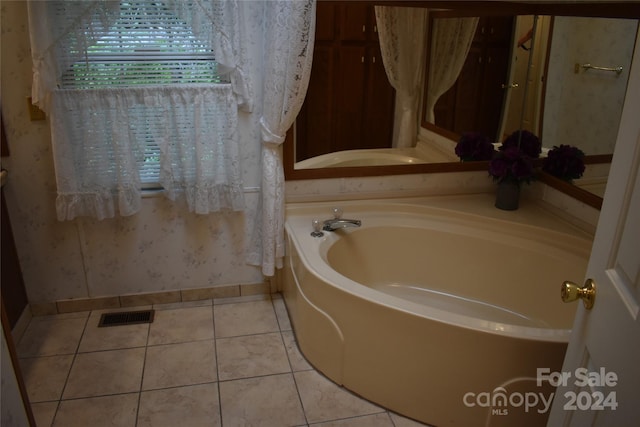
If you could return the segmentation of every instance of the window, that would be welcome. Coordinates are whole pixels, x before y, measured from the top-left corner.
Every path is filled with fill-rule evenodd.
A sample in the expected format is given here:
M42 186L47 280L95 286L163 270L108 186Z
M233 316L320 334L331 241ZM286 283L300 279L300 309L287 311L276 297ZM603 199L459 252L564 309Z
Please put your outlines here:
M108 88L131 88L144 86L229 83L229 79L218 74L218 67L212 50L194 36L193 31L160 1L120 1L119 18L109 28L107 32L83 53L70 48L67 54L71 57L83 56L82 60L76 61L62 74L61 85L63 89L96 90ZM142 188L158 188L160 180L160 151L154 129L158 119L157 115L147 109L139 108L134 110L136 116L135 137L143 141L142 156L138 163ZM71 46L78 46L82 43L71 43Z
M29 9L29 23L34 74L32 95L35 103L49 113L57 190L56 208L59 220L70 220L82 215L100 219L134 214L141 209L141 188L162 187L164 196L172 200L185 199L189 211L201 214L223 211L244 211L245 205L239 160L238 123L238 107L248 112L252 103L250 85L242 68L245 63L238 47L238 14L236 2L219 0L133 0L55 1L31 1Z

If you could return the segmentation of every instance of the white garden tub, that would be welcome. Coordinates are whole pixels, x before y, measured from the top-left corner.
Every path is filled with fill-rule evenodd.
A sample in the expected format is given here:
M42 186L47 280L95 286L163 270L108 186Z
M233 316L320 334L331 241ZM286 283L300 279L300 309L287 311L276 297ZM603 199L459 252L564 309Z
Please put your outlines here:
M423 422L439 426L512 425L544 425L547 415L544 399L551 399L553 389L536 385L537 367L560 371L577 304L562 304L559 289L563 280L583 280L592 241L575 233L563 233L561 223L552 224L554 229L512 222L525 212L498 213L508 219L497 219L429 206L429 199L419 200L305 204L287 207L287 256L282 288L300 349L310 362L329 378L360 395L387 408ZM362 227L330 232L319 238L310 236L312 219L329 219L333 204L344 208L344 216L362 220ZM498 393L508 397L538 393L539 405L498 400L489 405L481 398Z
M417 150L412 148L404 149L372 149L348 150L324 154L301 161L296 163L295 168L300 169L331 167L374 166L387 165L416 164L429 162L427 158L422 158Z

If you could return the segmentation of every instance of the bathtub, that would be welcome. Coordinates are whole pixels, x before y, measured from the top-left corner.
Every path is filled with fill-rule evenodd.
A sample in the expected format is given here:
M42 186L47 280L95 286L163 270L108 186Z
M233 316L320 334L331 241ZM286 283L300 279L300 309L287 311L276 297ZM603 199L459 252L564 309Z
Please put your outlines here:
M536 214L536 226L517 221L526 211L507 213L492 208L493 197L471 199L473 203L486 203L479 211L496 213L494 217L433 205L431 199L411 199L288 205L286 218L287 254L282 280L282 290L300 350L312 365L333 381L375 403L409 417L435 426L544 425L548 414L545 402L554 396L550 384L537 384L537 367L560 372L577 304L562 304L559 293L560 284L565 280L581 281L585 274L592 240L550 215L543 218ZM333 205L343 207L345 217L362 220L362 226L311 237L312 220L330 218ZM518 395L532 400L519 405ZM541 400L534 408L532 392Z
M372 166L387 165L415 164L428 162L429 160L420 156L419 152L411 147L404 149L374 149L348 150L324 154L297 162L295 166L296 169L303 169L329 167Z

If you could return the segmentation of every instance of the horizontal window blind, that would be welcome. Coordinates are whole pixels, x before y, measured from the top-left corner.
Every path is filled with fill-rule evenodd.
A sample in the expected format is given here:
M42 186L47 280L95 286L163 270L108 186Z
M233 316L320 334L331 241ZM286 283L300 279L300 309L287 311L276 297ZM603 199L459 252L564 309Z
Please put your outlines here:
M130 58L123 56L113 59L102 57L89 56L87 64L74 64L70 70L64 74L62 83L64 88L91 88L121 86L159 85L194 83L224 83L217 74L216 65L212 60L195 60L191 58L186 60L178 60L174 57L152 60L141 55L136 55Z
M75 57L81 56L82 60L77 61L62 74L61 87L78 89L111 86L125 86L207 83L229 83L219 75L213 52L209 47L197 40L190 28L163 5L162 1L120 1L120 16L92 46L88 47L84 53L71 50L66 54ZM82 44L70 43L70 47Z
M117 88L193 84L227 84L230 80L218 74L218 67L211 48L197 39L190 28L167 8L162 1L121 1L118 19L106 29L94 24L88 31L101 34L91 46L79 51L83 43L69 43L70 49L66 54L79 60L66 62L72 64L61 76L61 89L75 89L98 90L105 88ZM159 182L160 166L160 153L152 123L158 117L150 117L148 110L141 109L128 112L135 115L133 134L143 145L144 158L139 161L140 178L143 185L153 186ZM60 13L64 13L65 6L62 1Z

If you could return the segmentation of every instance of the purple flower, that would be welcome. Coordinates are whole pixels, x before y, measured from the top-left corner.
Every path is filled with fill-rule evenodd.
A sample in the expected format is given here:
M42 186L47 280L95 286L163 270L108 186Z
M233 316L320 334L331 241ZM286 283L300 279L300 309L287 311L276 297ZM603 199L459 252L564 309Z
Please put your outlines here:
M538 158L540 155L542 146L538 137L532 133L526 130L523 130L514 132L504 140L499 150L505 150L508 148L517 147L525 155L531 158Z
M506 147L502 146L501 145L501 150L503 155L507 160L511 161L515 161L519 159L523 154L517 146L511 146Z
M568 181L579 178L583 175L585 168L583 160L584 152L577 148L569 145L554 146L548 153L547 158L544 158L542 170L561 179Z
M510 165L508 161L503 157L497 157L491 161L489 165L489 174L493 176L496 179L501 180L501 178L506 177L508 173L508 170Z
M460 157L461 161L484 161L489 160L493 157L494 151L493 145L490 141L489 138L477 132L467 132L462 135L455 148L455 153Z
M498 182L509 180L519 183L524 181L528 182L534 177L535 171L534 172L533 158L538 157L541 150L541 144L536 136L527 131L522 131L520 143L518 143L518 136L521 131L516 131L503 142L494 158L490 163L489 168L489 174Z
M529 157L523 156L512 162L511 168L511 172L515 179L528 181L532 177L534 172L533 167L533 162Z

